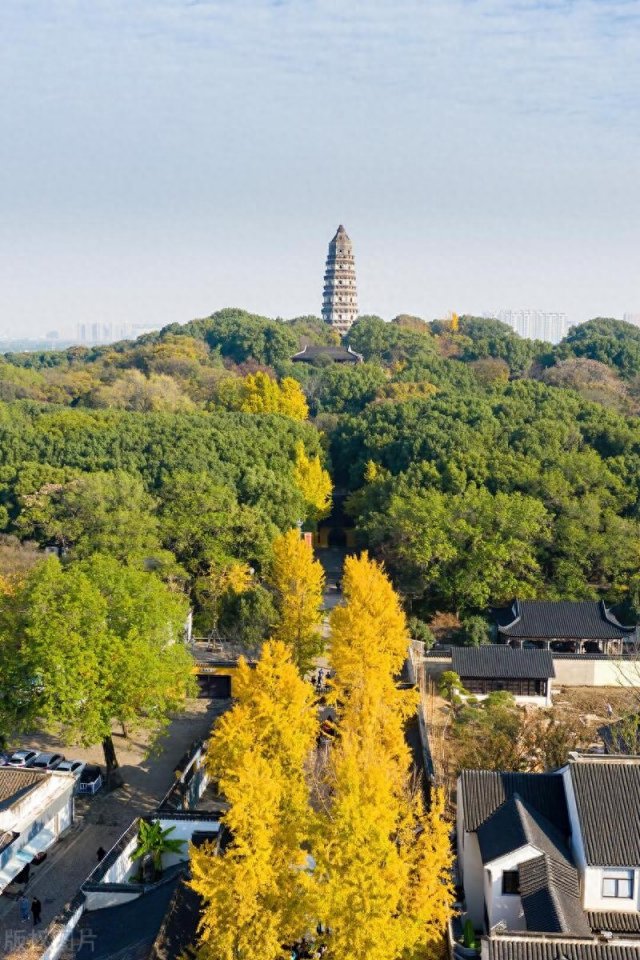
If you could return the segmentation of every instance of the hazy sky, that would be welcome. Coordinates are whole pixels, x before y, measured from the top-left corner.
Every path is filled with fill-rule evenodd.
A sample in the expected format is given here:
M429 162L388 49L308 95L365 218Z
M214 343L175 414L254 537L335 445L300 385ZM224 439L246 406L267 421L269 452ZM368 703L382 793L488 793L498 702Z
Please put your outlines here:
M0 0L0 333L19 335L74 328L79 320L179 323L230 304L282 317L319 312L326 245L341 221L354 241L361 310L389 317L405 311L431 318L452 309L464 312L523 307L565 310L573 320L640 310L640 0L171 0Z

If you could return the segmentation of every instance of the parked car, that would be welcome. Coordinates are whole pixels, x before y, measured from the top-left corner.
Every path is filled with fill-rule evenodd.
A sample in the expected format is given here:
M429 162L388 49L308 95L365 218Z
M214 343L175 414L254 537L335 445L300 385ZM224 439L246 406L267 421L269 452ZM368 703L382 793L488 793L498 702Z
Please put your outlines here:
M48 771L57 769L62 761L64 761L64 756L58 753L53 753L43 752L38 754L29 764L30 768L44 771Z
M8 765L16 767L30 767L32 763L38 755L38 751L32 750L18 750L11 754L8 760Z
M10 754L9 754L5 752L0 752L0 766L4 766L8 765L9 761Z
M86 762L78 760L64 759L56 768L58 772L64 772L71 773L78 780L79 780L83 771L86 766Z

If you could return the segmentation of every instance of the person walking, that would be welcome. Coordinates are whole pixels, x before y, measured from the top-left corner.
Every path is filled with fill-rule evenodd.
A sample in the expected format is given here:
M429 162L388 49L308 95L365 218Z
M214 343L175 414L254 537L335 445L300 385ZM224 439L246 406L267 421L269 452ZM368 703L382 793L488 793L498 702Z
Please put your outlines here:
M100 846L97 851L97 859L98 863L99 863L103 860L106 855L106 852L102 846Z
M40 923L41 919L42 906L40 901L37 897L33 897L31 905L31 911L33 916L33 920L34 926Z
M22 922L26 922L29 918L30 906L29 901L25 893L23 892L19 900L19 904L20 918Z

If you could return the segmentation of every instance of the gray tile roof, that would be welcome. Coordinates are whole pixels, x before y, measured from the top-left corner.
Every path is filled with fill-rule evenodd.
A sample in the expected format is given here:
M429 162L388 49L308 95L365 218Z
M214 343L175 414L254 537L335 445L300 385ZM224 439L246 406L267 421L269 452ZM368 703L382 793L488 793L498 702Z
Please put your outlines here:
M464 828L469 832L475 832L482 823L509 798L516 793L527 803L531 805L558 829L562 835L567 836L570 831L564 788L561 776L553 773L543 774L499 772L480 770L462 770L460 777L460 794L463 802L464 820Z
M628 867L640 865L640 758L580 757L570 762L569 769L575 795L587 865Z
M489 644L478 647L452 648L452 670L462 678L513 679L547 679L555 676L552 654L547 650L513 648L503 644Z
M633 639L637 629L633 626L624 626L619 622L602 601L550 601L516 600L512 606L494 611L494 617L500 633L508 637L554 639L611 639L622 638Z
M184 871L184 866L181 873L176 872L164 878L164 882L146 892L144 897L94 911L84 911L77 928L78 936L75 941L78 946L74 955L74 960L127 960L140 960L149 957L152 946L165 918L171 899ZM184 943L185 949L190 944Z
M564 835L546 818L525 801L516 792L510 797L478 827L477 833L482 859L485 864L529 844L535 847L543 854L548 854L558 860L571 864L571 855L566 845Z
M578 873L574 865L568 860L559 861L551 856L544 854L539 857L525 862L519 865L519 877L520 893L527 930L548 933L568 933L575 935L588 936L592 932L581 904Z
M587 911L586 915L591 928L595 932L606 931L616 933L627 933L640 934L640 913L637 911L615 911L605 912Z
M484 941L488 949L483 954L483 960L537 960L640 960L640 943L632 944L603 943L578 939L552 938L547 939L495 937Z
M44 772L32 770L28 768L5 767L0 767L0 811L8 809L34 789L51 775Z
M336 362L358 363L363 361L363 357L348 347L329 345L306 345L303 350L290 357L294 361L312 361L320 357L326 357Z

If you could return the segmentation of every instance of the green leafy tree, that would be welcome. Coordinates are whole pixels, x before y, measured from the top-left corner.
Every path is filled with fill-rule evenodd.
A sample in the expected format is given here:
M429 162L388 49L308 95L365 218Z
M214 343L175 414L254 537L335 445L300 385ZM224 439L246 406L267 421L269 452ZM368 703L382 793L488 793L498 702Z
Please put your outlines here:
M414 639L423 643L426 650L430 649L435 644L435 638L429 626L422 620L417 617L410 617L408 621L408 625L410 636Z
M3 599L1 616L0 663L14 662L24 677L22 710L13 717L24 725L35 719L70 743L103 744L108 775L118 767L111 732L114 723L136 725L157 735L195 687L192 674L192 660L182 640L188 606L185 598L173 592L153 574L121 565L111 557L98 555L64 567L53 557L32 571L21 586Z
M65 483L50 483L21 498L21 512L16 525L23 535L34 536L42 543L53 543L76 558L86 557L93 553L109 554L121 560L129 558L144 559L162 555L157 529L158 524L154 513L155 501L145 490L140 479L121 470L110 472L97 472L79 476Z
M465 646L470 646L477 647L491 642L491 638L490 625L484 617L475 615L468 617L462 621L463 635L463 641Z
M162 873L163 863L163 856L170 854L181 854L187 842L170 836L176 830L175 825L164 829L158 820L151 821L141 820L139 824L138 840L137 845L131 855L131 860L141 859L148 854L152 856L155 869L157 874Z
M239 504L234 491L229 485L222 483L214 476L204 472L193 474L179 470L163 485L160 518L161 533L166 547L173 552L192 574L203 575L211 568L224 569L235 558L260 566L270 557L270 535L274 530L254 508Z

